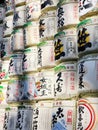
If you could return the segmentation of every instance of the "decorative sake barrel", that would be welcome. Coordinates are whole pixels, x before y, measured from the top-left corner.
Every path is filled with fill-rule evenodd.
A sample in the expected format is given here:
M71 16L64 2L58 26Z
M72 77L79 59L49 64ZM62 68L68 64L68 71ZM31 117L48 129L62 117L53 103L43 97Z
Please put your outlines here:
M7 129L11 129L9 130L13 129L17 128L16 127L15 123L16 125L16 121L18 110L18 108L14 106L10 107L9 106L7 107L6 105L5 110L4 123L3 128L4 130ZM13 125L10 125L11 121L12 118L14 123L11 124Z
M48 68L53 67L55 66L55 61L54 48L54 44L53 40L49 40L49 41L39 43L38 46L38 67L39 69L43 68L47 68L50 67Z
M41 42L43 39L50 39L48 40L53 39L53 37L57 32L57 23L56 25L57 21L56 23L57 20L56 15L56 11L57 10L54 9L50 10L42 14L39 21L39 26L40 38Z
M22 65L23 69L23 72L29 72L33 71L33 72L37 71L37 64L38 60L37 47L35 46L33 47L31 47L24 50L23 61L23 67Z
M32 2L26 4L26 20L29 21L39 19L39 17L41 13L41 11L40 0L35 0L37 1L33 0L32 1Z
M16 77L18 76L14 77L13 77L9 80L7 88L7 94L6 92L7 96L7 102L16 102L20 101L21 91L22 87L21 86L21 77Z
M53 101L39 101L39 102L35 104L33 111L33 129L36 128L37 125L37 130L51 130L52 115L53 103ZM44 118L42 121L42 117L44 116Z
M24 24L24 37L25 47L36 45L40 42L39 31L39 22L37 21L32 21L30 22L26 22L28 23Z
M66 30L57 33L54 37L54 47L55 51L54 49L55 55L55 60L56 62L60 62L62 61L76 59L78 58L77 43L77 37L76 28L71 28L67 29L64 29Z
M1 64L2 62L2 68L0 74L0 79L4 81L7 80L9 80L9 65L10 61L8 59L6 60L2 60Z
M78 100L77 109L77 116L76 129L78 130L82 129L85 130L83 129L88 130L97 130L98 128L97 117L98 119L97 115L98 111L98 97L84 97L86 98L81 98Z
M98 14L98 0L89 0L91 1L85 0L86 1L82 0L77 1L79 2L79 6L78 4L79 8L79 16L80 20L82 20L89 16L94 16L92 15Z
M21 96L20 100L22 101L26 100L27 101L35 99L33 98L36 97L36 93L34 96L36 86L35 81L36 83L36 73L29 73L22 76L22 87Z
M52 130L58 130L56 129L63 130L67 130L65 129L71 130L75 130L76 116L76 111L75 100L56 100L58 101L54 101L54 103L52 113Z
M54 88L56 98L64 99L73 97L77 95L78 94L77 91L77 69L76 62L74 61L70 61L68 62L64 62L58 65L54 68L55 72L55 90Z
M24 50L24 33L22 28L18 29L13 30L11 37L12 43L12 51L19 51Z
M43 69L42 71L37 73L36 78L36 84L35 95L34 93L35 97L34 99L38 99L36 100L43 99L53 99L54 97L54 91L55 77L54 70L52 69Z
M57 7L58 5L57 14L57 26L59 30L70 27L71 25L71 27L78 24L79 22L79 17L78 4L78 0L70 0L64 1L66 0L62 0L58 3Z
M93 53L98 51L98 15L94 16L93 16L86 19L80 22L77 27L77 38L78 50L79 56L81 56L87 54Z
M87 55L79 59L77 66L78 66L78 78L77 76L78 84L78 90L80 93L91 92L98 92L98 84L97 86L98 82L98 54L89 54L91 55Z
M26 6L25 5L23 6L16 7L14 12L13 19L13 27L20 27L24 25L26 21L26 13L25 15Z
M6 16L3 23L4 31L4 36L8 36L11 35L13 28L13 15L8 15L10 16Z
M29 130L32 130L32 126L33 127L31 122L33 117L33 109L31 105L27 106L26 105L22 105L18 107L18 109L17 116L15 116L17 120L16 121L17 126L16 130L19 130L21 128ZM27 126L27 122L28 120L28 124ZM19 119L19 117L20 117L20 118Z
M11 37L10 36L8 37L3 38L3 40L1 44L1 58L4 59L10 58L10 57L12 54L12 48L11 41Z
M22 65L23 58L23 54L21 53L16 53L12 55L10 59L9 68L9 74L10 76L21 75L23 74Z

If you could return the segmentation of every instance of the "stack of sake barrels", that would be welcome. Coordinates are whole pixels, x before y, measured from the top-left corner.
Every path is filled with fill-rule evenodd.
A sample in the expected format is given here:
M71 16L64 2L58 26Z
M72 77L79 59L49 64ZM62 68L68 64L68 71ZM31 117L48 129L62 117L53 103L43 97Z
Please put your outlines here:
M3 9L5 7L5 16L4 18L0 16L1 19L3 24L3 27L0 32L0 35L3 30L3 34L2 39L0 36L1 58L1 62L0 68L1 66L0 73L0 98L0 130L12 130L24 129L31 130L32 128L32 123L28 123L28 126L25 126L26 123L25 120L29 120L27 121L30 122L32 121L32 113L33 111L31 107L21 106L23 107L16 107L18 106L14 103L19 101L19 97L21 86L21 77L23 73L22 68L22 64L24 45L24 36L23 25L24 25L26 20L25 15L25 5L24 7L25 2L23 1L6 0L5 2L6 6L4 4L4 7L2 6ZM22 120L24 120L23 123L20 120L19 116L21 116L22 114ZM4 14L4 12L3 11L1 12L3 16ZM13 104L12 105L8 103L13 102Z
M79 94L77 106L77 129L79 130L83 129L92 130L97 130L98 128L98 84L97 86L98 82L98 0L89 1L85 0L79 0L79 16L80 22L77 27L77 41L78 47L79 59L77 64L78 70L78 79L77 77L78 83L78 92Z
M6 110L5 115L3 129L12 130L52 130L63 129L74 130L76 125L76 108L77 86L77 70L76 66L78 55L77 48L77 44L76 27L79 21L78 8L78 2L73 0L68 1L48 0L30 0L25 1L23 0L15 0L13 6L11 0L7 6L8 9L10 3L11 10L10 8L6 13L4 24L6 28L4 31L4 38L9 38L10 40L5 43L6 48L5 52L8 53L2 57L2 63L4 67L4 72L5 76L3 81L1 82L2 86L6 86L7 91L6 92L7 95L6 100L9 106L4 110ZM19 103L20 106L20 102L24 105L17 107L16 103ZM5 30L10 29L7 31Z
M0 130L67 130L98 130L98 90L97 85L98 81L98 65L97 61L98 53L97 54L98 46L98 36L97 38L98 30L98 17L97 13L98 7L98 0L94 0L93 2L86 0L6 0L6 8L5 17L3 11L2 14L3 14L0 18L0 25L1 29L0 34L1 58L0 67L0 91L3 95L3 98L0 100L3 107L3 109L0 108Z
M58 4L57 5L57 30L58 30L57 34L54 35L54 43L55 61L56 65L54 69L55 71L55 90L54 88L55 95L55 99L58 101L55 101L53 105L52 116L52 128L53 130L62 129L75 130L76 128L76 102L78 94L77 85L77 62L78 58L77 41L77 26L79 22L78 2L77 0L76 0L60 0ZM59 115L57 114L58 112L59 114Z

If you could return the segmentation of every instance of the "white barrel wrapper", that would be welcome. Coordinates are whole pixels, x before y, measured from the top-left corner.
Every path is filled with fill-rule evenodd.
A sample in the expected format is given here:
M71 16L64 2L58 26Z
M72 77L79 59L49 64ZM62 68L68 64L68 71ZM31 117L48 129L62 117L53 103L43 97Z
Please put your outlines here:
M25 24L26 20L26 13L25 15L26 6L25 5L23 6L16 7L14 12L13 19L13 27L17 27L22 26Z
M75 127L75 125L76 118L75 113L76 115L75 110L76 112L75 108L76 110L75 104L75 100L69 100L63 101L57 100L59 101L55 101L53 107L54 107L52 113L52 130L58 130L56 129L63 130L67 130L65 129L70 130L75 130L74 125Z
M37 51L37 47L35 46L33 47L31 47L24 50L23 63L23 72L37 71L37 66L38 59L37 55L38 57Z
M10 16L6 16L4 20L4 24L3 22L4 26L3 24L4 28L4 36L11 35L13 28L13 15L8 15Z
M81 22L80 23L77 28L77 39L78 47L78 51L81 56L81 54L83 55L89 53L94 52L98 50L98 15L94 16L87 18Z
M74 61L75 62L69 61L71 62L65 62L61 64L60 64L54 68L55 72L55 87L54 92L55 90L55 96L58 98L63 98L63 99L65 98L72 97L76 95L77 95L77 73L76 62Z
M17 75L22 75L23 73L22 66L23 54L21 53L18 54L18 53L14 54L13 54L10 59L9 68L9 74L10 76Z
M55 62L54 51L54 44L53 40L49 40L49 41L39 43L38 48L38 66L39 68L44 67L50 67L55 66Z
M87 55L81 58L80 59L78 62L78 78L77 76L78 80L77 78L78 82L78 91L81 92L91 92L89 91L93 92L94 90L94 92L98 91L98 55L90 54L92 55Z
M79 23L79 16L78 5L78 1L76 0L77 1L73 0L65 1L64 0L60 3L61 2L58 3L57 16L57 22L58 26L57 24L58 28L58 29L65 26L65 27L69 25L74 25Z
M34 0L30 3L26 4L26 20L29 21L33 20L34 19L38 19L41 13L40 0L36 0L35 2Z
M24 38L25 42L24 40L25 43L25 46L29 46L36 45L40 42L39 33L39 22L37 21L33 21L31 22L27 22L24 26L24 34L25 40Z
M78 101L77 114L77 121L76 126L77 124L76 129L77 130L81 130L79 129L88 130L97 130L98 128L98 97L94 98L90 97L86 98L82 98Z
M78 57L77 45L77 41L76 28L69 28L71 29L67 29L61 32L60 32L54 36L54 41L55 55L55 61L59 61L69 59L77 59Z

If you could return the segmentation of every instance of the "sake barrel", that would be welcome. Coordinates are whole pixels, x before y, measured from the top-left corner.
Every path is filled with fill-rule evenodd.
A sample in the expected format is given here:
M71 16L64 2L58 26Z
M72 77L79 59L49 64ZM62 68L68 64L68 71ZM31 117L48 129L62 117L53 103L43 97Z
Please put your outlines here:
M9 80L9 65L10 61L8 59L6 60L2 60L1 64L2 62L2 67L0 75L1 80L6 81L4 80Z
M64 100L66 101L62 100L56 100L58 101L54 101L54 103L52 113L52 129L54 130L58 129L63 130L63 129L67 130L66 129L70 130L74 130L75 129L76 115L76 111L75 100Z
M37 73L36 78L36 84L35 95L36 95L34 99L38 99L36 100L43 99L53 99L54 97L54 83L55 79L54 70L52 69L43 69L42 71Z
M34 129L37 125L37 130L51 130L52 115L53 103L52 101L41 101L37 103L36 104L34 108L33 115L33 127ZM44 116L44 118L42 121L42 117Z
M21 88L22 90L21 83L21 77L16 77L18 76L14 77L12 77L8 82L7 91L6 95L7 93L7 101L8 103L13 102L19 102L20 101L21 93Z
M94 16L87 18L79 23L77 27L77 40L78 48L79 56L81 56L87 54L93 53L98 51L98 36L97 38L98 32L98 15Z
M9 130L17 128L16 127L16 119L17 115L18 111L17 113L18 109L18 108L14 106L15 107L9 107L9 106L5 108L5 113L4 120L4 124L3 129L8 129ZM11 121L12 118L13 120L13 122L10 126Z
M32 124L33 112L32 106L30 107L29 107L25 105L22 106L22 105L18 107L18 112L16 118L17 119L16 122L17 126L16 130L19 130L20 128L20 127L24 130L32 130L32 126L33 128ZM28 124L27 126L27 122L28 120ZM20 118L19 119L19 117L20 117ZM27 120L27 121L26 122L26 120Z
M13 15L13 27L20 27L24 25L26 21L26 16L25 12L26 8L25 5L23 6L16 7Z
M60 62L66 60L77 59L78 57L77 42L77 35L76 28L68 28L70 29L66 29L63 31L58 32L54 37L54 45L55 59L56 62Z
M23 58L23 54L21 53L15 53L14 55L13 53L10 59L9 68L9 75L11 76L18 75L22 75L23 73L22 64Z
M25 47L27 47L31 46L36 45L40 42L39 31L39 22L37 21L32 21L30 22L26 22L28 23L24 24L24 39Z
M45 41L38 44L38 67L39 69L44 68L48 68L56 66L55 65L55 61L54 48L54 44L53 40L47 40L49 41Z
M20 100L22 101L26 100L24 101L28 101L33 100L36 95L34 95L34 93L36 86L35 87L36 84L35 83L36 79L35 81L36 75L36 73L29 73L22 76L22 92Z
M57 26L56 22L57 24L56 20L57 22L56 15L56 10L54 9L52 10L50 10L45 13L42 14L39 21L39 26L40 38L41 40L46 39L53 39L53 37L57 32Z
M20 29L14 29L11 36L12 44L12 51L20 51L24 50L24 33L22 28L18 28Z
M13 28L13 15L10 15L5 17L3 25L4 29L4 36L8 36L11 35Z
M38 56L37 52L37 48L35 45L34 47L30 47L24 50L23 59L23 67L22 65L23 69L24 74L26 71L27 73L32 71L33 72L37 71L37 65L38 57L36 56Z
M63 99L65 99L77 96L78 92L77 91L77 69L76 62L74 61L70 61L68 62L64 62L58 65L54 68L55 74L55 90L54 88L56 98Z
M78 24L79 22L79 16L78 5L78 1L76 0L70 0L64 1L66 0L62 0L58 3L57 16L57 26L59 30L63 28L68 28L70 25L71 27Z
M90 1L86 0L85 1L81 0L78 1L79 3L78 7L79 5L79 16L80 20L84 20L86 17L91 16L92 16L98 13L98 0L94 0Z
M26 20L29 21L39 19L39 17L41 13L40 0L36 0L35 2L34 0L31 2L26 4Z
M11 37L10 36L8 37L3 38L3 40L1 44L1 58L4 59L9 59L12 54L12 50Z
M77 103L77 118L76 129L78 130L82 129L89 130L97 130L98 128L98 122L97 124L98 118L97 114L98 112L98 97L88 97L84 98L80 98Z
M78 78L77 76L78 84L78 91L81 93L88 92L92 92L90 93L95 92L97 92L98 90L98 84L97 86L98 82L98 55L96 54L91 54L87 55L83 56L85 57L80 58L77 65L78 67Z

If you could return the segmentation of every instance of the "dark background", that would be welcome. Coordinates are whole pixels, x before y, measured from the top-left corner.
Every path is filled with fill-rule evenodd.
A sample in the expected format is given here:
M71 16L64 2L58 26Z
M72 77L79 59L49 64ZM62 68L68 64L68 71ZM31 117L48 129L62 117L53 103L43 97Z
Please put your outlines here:
M0 4L4 3L4 0L0 0Z

